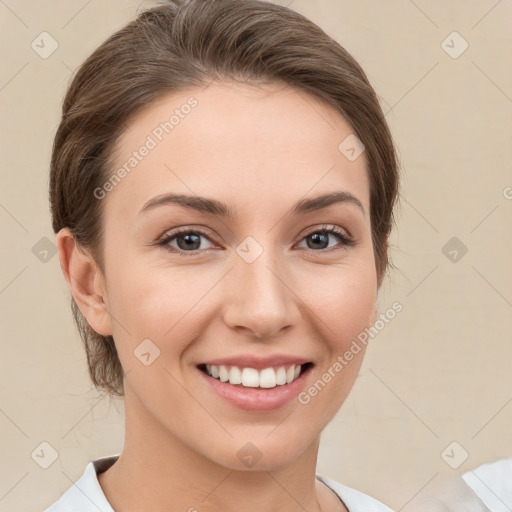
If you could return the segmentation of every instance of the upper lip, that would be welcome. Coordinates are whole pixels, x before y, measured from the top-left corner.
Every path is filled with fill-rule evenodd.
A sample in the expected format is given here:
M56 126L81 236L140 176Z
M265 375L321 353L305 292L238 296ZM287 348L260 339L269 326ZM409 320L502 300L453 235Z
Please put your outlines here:
M201 364L220 366L237 366L243 368L253 368L257 370L260 370L271 367L277 367L290 365L294 364L299 365L305 364L312 361L305 358L282 354L276 354L276 355L265 357L259 357L252 355L243 355L212 359L204 362Z

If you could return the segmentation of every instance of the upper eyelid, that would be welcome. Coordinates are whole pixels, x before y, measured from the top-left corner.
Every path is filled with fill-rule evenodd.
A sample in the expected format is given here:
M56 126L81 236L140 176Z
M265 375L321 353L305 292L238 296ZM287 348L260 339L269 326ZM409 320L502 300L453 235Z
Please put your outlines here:
M203 227L195 228L196 227L180 226L182 227L177 227L173 229L165 231L157 240L163 240L174 237L180 234L192 232L196 233L200 233L201 235L205 236L209 235L208 237L215 238L208 234L211 232L208 228Z

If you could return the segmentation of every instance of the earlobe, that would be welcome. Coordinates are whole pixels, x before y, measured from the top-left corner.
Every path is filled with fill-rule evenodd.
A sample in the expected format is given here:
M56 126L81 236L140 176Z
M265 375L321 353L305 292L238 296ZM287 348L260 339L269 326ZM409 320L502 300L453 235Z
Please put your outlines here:
M78 246L69 228L63 228L56 234L56 240L61 268L75 302L91 327L100 335L112 335L112 328L111 319L107 309L107 300L104 278L97 264L91 255Z

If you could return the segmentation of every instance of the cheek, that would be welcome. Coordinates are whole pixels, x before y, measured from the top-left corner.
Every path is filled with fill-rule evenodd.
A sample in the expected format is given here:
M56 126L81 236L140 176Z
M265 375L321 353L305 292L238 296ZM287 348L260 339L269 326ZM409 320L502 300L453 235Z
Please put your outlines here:
M308 291L304 291L308 306L320 320L317 324L323 336L337 352L343 350L359 333L372 324L373 314L377 297L377 288L375 268L372 261L367 264L362 263L336 268L331 268L325 277L316 280L313 287L309 282Z
M146 266L142 260L125 258L121 263L111 269L108 293L110 311L114 319L114 337L119 346L118 350L130 356L135 348L145 339L150 339L161 349L161 355L181 353L186 347L187 341L199 335L203 327L196 321L202 310L205 292L215 284L215 276L185 267Z
M341 329L344 325L347 331L361 330L369 326L376 299L376 285L374 279L351 279L344 283L340 287L338 296L335 304L331 304L331 309L338 305L335 309L338 311L338 315L331 317L336 320L337 324ZM335 311L332 311L333 315Z
M173 405L168 406L176 410L195 410L190 403L190 395L183 391L182 370L190 350L195 346L194 341L201 338L217 313L218 290L215 286L226 272L218 272L208 267L163 264L149 265L135 259L131 262L126 260L112 272L109 296L112 300L113 315L119 322L114 322L114 338L121 364L127 377L125 383L126 389L138 396L155 412L169 399L168 394L173 392ZM144 362L143 355L149 352L149 358ZM149 339L152 343L142 341Z
M330 269L330 278L318 280L313 292L308 295L307 307L313 311L309 318L316 318L314 338L323 343L324 352L320 361L316 377L299 396L299 402L304 406L303 413L306 421L319 422L323 428L337 412L347 397L358 375L366 349L366 344L359 336L371 325L377 296L376 275L372 260L369 265L361 261L357 264Z

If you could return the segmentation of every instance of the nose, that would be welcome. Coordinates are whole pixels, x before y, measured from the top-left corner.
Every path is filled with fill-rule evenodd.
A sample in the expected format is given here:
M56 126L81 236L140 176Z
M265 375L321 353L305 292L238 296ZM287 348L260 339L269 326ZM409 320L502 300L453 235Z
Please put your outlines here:
M256 260L250 263L241 258L237 258L233 269L229 274L229 280L227 284L227 305L224 309L224 322L230 328L240 332L245 332L259 339L275 337L281 335L286 330L298 324L300 318L299 299L294 291L294 287L290 273L282 265L278 266L273 258L264 251Z

